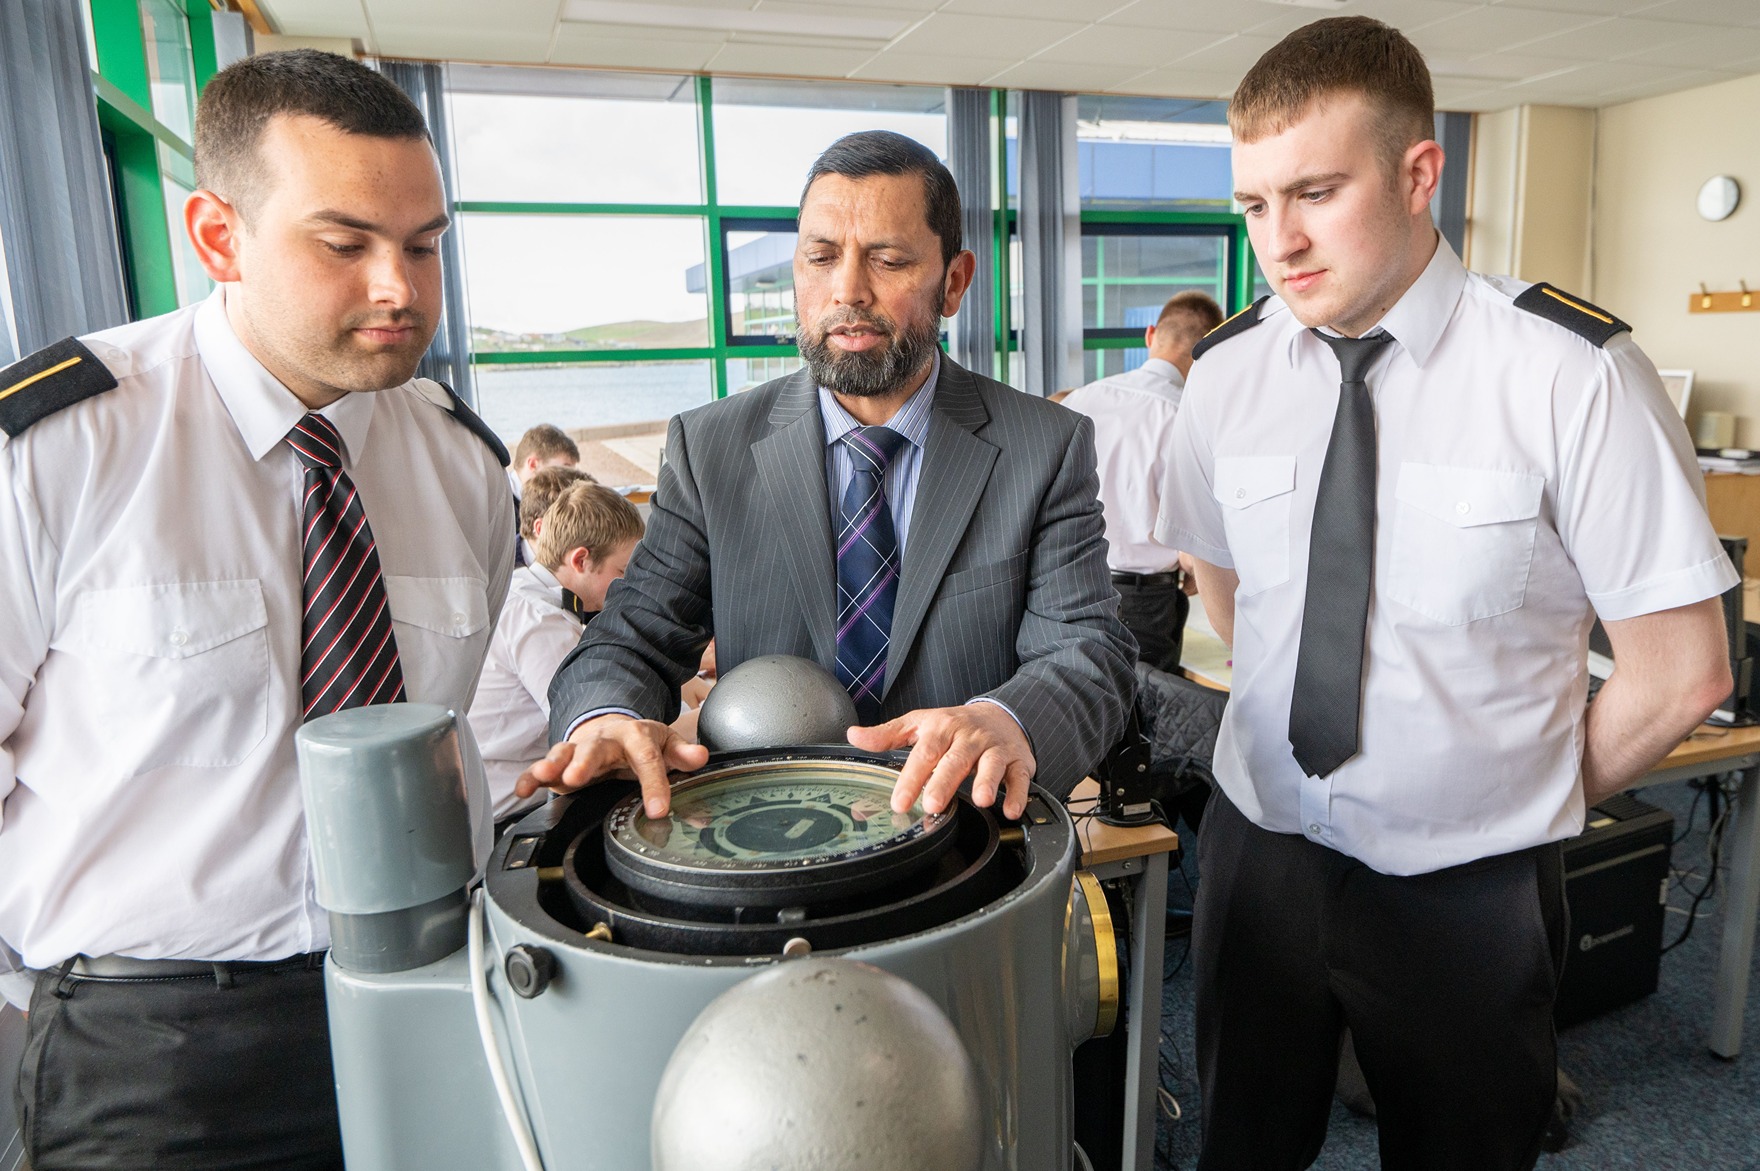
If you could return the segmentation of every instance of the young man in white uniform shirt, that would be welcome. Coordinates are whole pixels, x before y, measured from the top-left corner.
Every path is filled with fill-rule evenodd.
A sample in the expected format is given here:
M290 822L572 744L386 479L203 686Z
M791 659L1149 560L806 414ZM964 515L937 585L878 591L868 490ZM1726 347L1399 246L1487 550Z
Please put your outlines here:
M439 319L441 280L436 243L449 218L421 113L386 79L347 59L303 50L250 57L210 80L196 116L198 190L184 213L198 255L220 286L203 304L52 347L0 375L0 735L0 935L36 974L18 1096L28 1161L39 1171L67 1168L330 1168L342 1165L322 986L327 917L315 901L293 741L304 715L373 698L468 706L512 564L511 504L498 441L439 384L411 377ZM327 617L306 612L324 594L307 564L359 591L341 596L371 618L371 647L350 618L310 668L302 665ZM327 484L349 523L326 521L311 476ZM325 436L340 461L311 468L312 434ZM353 686L308 699L320 675Z
M1532 1168L1554 1095L1556 1061L1551 1012L1566 933L1559 842L1581 831L1586 806L1634 782L1706 716L1730 686L1718 596L1738 579L1709 526L1692 449L1651 364L1614 316L1547 286L1468 274L1433 229L1428 208L1444 161L1432 134L1431 87L1421 56L1399 33L1367 18L1347 16L1302 28L1266 54L1243 81L1231 107L1234 178L1256 254L1278 296L1229 321L1200 346L1175 431L1161 535L1192 555L1212 622L1234 648L1234 687L1214 757L1218 791L1204 819L1194 935L1203 1171L1298 1169L1311 1163L1324 1138L1342 1027L1349 1026L1376 1106L1384 1168ZM1585 713L1587 633L1599 612L1620 667Z
M1154 535L1171 436L1194 344L1224 319L1215 301L1199 290L1187 290L1172 296L1144 337L1149 356L1139 368L1101 379L1070 392L1061 402L1093 420L1101 500L1106 522L1109 569L1121 600L1120 619L1138 640L1139 659L1166 672L1178 671L1190 593L1179 565L1179 551L1160 543Z

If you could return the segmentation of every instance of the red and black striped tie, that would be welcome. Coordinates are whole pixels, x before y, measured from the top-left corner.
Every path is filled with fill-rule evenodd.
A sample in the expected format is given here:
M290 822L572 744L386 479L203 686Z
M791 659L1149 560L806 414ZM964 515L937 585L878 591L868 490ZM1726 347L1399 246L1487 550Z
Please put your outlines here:
M341 467L342 440L333 423L311 412L286 437L305 469L302 499L304 613L302 627L302 721L357 706L404 701L407 697L375 543L354 483Z

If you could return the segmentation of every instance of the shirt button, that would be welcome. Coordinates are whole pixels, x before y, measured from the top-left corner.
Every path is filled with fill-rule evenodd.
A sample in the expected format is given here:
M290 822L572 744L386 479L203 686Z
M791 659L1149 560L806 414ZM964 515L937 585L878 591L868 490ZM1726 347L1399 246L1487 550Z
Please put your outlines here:
M1471 509L1470 503L1466 501L1459 501L1456 506L1457 513L1463 515L1470 513Z
M1311 823L1308 827L1309 834L1318 835L1322 833L1322 826L1317 823Z
M452 621L456 624L462 625L466 619L466 615L461 612L455 612L452 616Z
M178 628L173 630L169 637L170 643L174 646L181 647L187 644L189 640L187 632L181 628Z
M1244 488L1237 488L1235 495L1236 499L1244 498L1246 493Z

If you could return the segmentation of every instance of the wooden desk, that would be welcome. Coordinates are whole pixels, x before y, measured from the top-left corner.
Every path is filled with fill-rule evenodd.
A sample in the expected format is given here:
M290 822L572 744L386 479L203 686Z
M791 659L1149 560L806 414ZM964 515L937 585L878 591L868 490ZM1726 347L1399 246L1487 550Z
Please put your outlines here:
M1714 976L1713 1010L1707 1045L1717 1055L1731 1060L1740 1054L1744 1013L1760 911L1760 727L1722 728L1704 725L1668 755L1636 788L1730 772L1742 774L1723 842L1728 870L1719 963Z
M1179 847L1178 835L1159 823L1136 827L1114 827L1087 816L1076 820L1084 867L1103 880L1123 879L1131 890L1131 955L1127 999L1127 1053L1123 1128L1122 1171L1151 1171L1153 1164L1159 1069L1166 900L1170 854ZM1079 811L1100 794L1096 782L1085 779L1069 797Z

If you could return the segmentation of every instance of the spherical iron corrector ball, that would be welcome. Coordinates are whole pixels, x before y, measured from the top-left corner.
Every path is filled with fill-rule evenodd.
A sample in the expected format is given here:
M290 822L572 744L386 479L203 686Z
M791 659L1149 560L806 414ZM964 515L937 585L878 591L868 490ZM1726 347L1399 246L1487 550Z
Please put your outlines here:
M719 679L700 708L697 729L700 742L715 751L845 743L847 728L860 722L853 701L834 675L812 660L786 655L766 655L744 661Z
M945 1013L917 986L877 968L844 958L783 961L735 986L705 1007L679 1042L662 1076L651 1118L652 1171L976 1171L982 1161L985 1127L978 1079L968 1053Z

